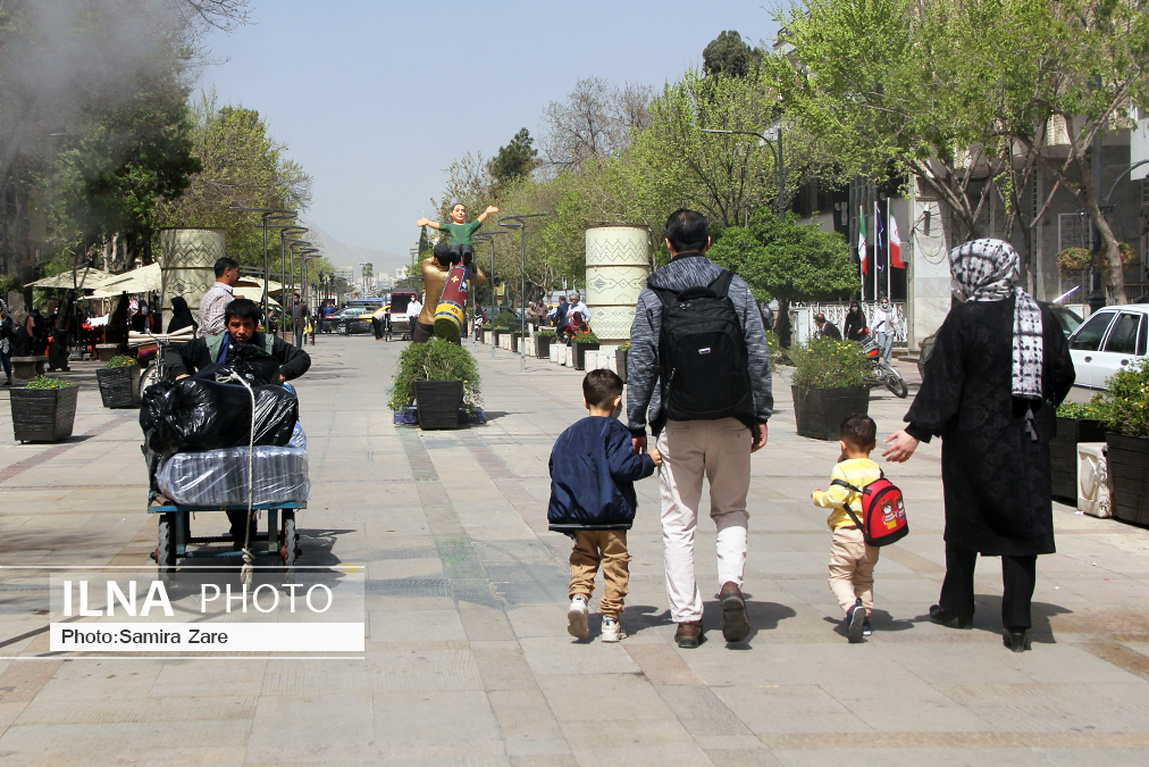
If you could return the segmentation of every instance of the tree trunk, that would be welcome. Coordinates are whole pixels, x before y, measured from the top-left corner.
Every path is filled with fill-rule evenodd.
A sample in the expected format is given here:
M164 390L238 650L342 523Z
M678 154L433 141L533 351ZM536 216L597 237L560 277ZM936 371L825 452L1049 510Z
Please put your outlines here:
M789 316L790 300L783 298L778 298L778 310L775 322L775 330L779 339L779 343L782 348L788 348L791 344L792 325Z

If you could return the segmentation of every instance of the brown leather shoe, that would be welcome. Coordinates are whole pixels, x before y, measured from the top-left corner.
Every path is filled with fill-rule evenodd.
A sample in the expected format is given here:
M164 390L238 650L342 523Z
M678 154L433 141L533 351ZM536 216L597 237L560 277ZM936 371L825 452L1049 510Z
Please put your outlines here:
M745 640L750 629L744 598L739 587L733 582L726 582L722 587L719 594L723 612L723 635L727 642L740 642Z
M683 622L678 624L675 636L675 640L679 648L690 649L697 648L703 640L703 630L701 621L693 621L691 622Z

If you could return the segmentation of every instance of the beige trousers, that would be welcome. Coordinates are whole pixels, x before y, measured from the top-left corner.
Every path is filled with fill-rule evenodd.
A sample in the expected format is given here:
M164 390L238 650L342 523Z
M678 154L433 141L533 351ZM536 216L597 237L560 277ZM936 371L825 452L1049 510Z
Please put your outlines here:
M863 533L855 528L840 528L833 531L828 583L831 591L844 611L853 606L860 597L868 614L873 610L873 571L879 556L879 549L865 543Z
M630 557L628 553L626 530L588 530L575 532L574 546L570 556L571 576L568 596L583 595L589 599L594 589L595 576L601 565L604 579L604 594L599 605L602 615L618 618L622 613L624 600L628 592L629 566Z

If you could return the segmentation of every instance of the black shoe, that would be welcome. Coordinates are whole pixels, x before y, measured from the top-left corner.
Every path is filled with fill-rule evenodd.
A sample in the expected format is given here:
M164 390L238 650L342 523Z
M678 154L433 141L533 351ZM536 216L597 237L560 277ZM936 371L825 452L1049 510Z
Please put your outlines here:
M947 624L956 619L956 627L960 629L972 629L972 614L966 615L959 615L945 610L939 605L932 605L929 610L930 618L935 622L942 624Z
M1018 653L1023 652L1030 649L1030 644L1027 634L1027 630L1015 630L1005 629L1003 632L1003 644L1013 652Z
M867 613L859 597L855 604L847 610L845 621L847 637L850 643L859 643L863 641L863 636L864 624Z

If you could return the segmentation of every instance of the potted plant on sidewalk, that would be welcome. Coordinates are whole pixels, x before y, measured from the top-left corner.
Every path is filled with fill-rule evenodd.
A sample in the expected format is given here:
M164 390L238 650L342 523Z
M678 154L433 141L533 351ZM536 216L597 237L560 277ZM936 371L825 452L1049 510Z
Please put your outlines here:
M794 365L791 384L798 435L819 439L838 440L841 421L853 413L868 413L869 389L865 384L869 364L860 346L854 342L820 339L789 347L789 356Z
M1054 500L1073 506L1078 504L1078 444L1085 442L1104 442L1106 429L1102 420L1104 414L1102 406L1098 402L1080 403L1065 401L1056 410L1056 433L1050 440L1051 480L1051 493Z
M13 388L10 394L11 412L15 439L21 442L37 441L54 442L72 436L77 403L78 386L57 378L40 375L33 379L24 386Z
M1112 514L1118 519L1142 525L1149 525L1149 419L1149 357L1139 363L1122 369L1107 380L1107 389L1096 398L1102 412L1106 431L1108 475L1112 484Z
M627 380L627 359L630 343L628 339L618 346L615 352L616 360L617 373L625 384Z
M459 345L439 338L433 338L426 343L409 345L400 355L398 367L389 392L389 404L397 413L415 405L419 426L424 429L453 429L460 425L460 412L465 416L478 410L481 404L480 378L477 364L470 352Z
M580 371L585 369L585 352L589 350L598 350L600 347L599 339L592 331L586 330L574 333L571 337L571 344L575 365L575 369Z
M535 335L536 343L536 356L541 359L549 359L551 344L555 342L556 336L556 331L552 328L540 328Z
M141 370L135 358L125 355L118 355L107 362L102 369L96 371L98 385L104 408L126 408L140 405L140 393L139 389Z

